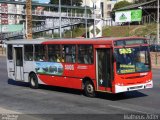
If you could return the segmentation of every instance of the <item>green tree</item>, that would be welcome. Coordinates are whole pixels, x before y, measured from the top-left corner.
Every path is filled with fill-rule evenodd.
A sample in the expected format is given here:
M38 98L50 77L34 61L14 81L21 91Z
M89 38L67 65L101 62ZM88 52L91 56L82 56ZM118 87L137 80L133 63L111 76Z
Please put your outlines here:
M134 4L127 1L123 0L125 1L121 1L115 4L113 10L114 10L127 6Z
M61 0L61 4L64 5L69 5L72 6L70 5L75 6L81 6L82 4L82 0ZM59 0L50 0L50 3L53 4L59 4Z
M123 0L125 1L121 1L115 4L114 8L112 9L111 16L112 19L115 20L115 11L120 8L128 6L134 4L127 1Z

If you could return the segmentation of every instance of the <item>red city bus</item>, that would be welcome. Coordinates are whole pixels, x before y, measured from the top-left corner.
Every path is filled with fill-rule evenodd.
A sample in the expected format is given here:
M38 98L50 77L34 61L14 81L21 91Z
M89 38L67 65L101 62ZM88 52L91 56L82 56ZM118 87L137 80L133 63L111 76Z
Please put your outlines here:
M91 97L95 96L96 91L112 93L118 93L148 88L153 88L151 65L149 47L145 38L132 37L130 38L107 38L85 39L65 39L43 40L16 40L7 42L7 62L8 78L18 81L29 82L32 88L38 88L38 85L41 84L71 88L77 89L84 90L85 95Z

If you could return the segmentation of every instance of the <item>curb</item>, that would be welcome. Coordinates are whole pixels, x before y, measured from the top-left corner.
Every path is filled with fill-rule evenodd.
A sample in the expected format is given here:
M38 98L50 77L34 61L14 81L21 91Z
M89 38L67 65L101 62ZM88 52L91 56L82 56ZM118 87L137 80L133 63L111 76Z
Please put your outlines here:
M152 69L160 69L160 66L155 66L153 67L152 65Z
M0 56L6 56L6 54L0 54Z
M10 110L2 108L1 106L0 109L0 114L20 114L20 113Z
M42 119L35 116L32 116L32 114L25 114L13 111L14 110L3 109L5 108L0 107L0 112L1 116L0 114L0 120L42 120Z

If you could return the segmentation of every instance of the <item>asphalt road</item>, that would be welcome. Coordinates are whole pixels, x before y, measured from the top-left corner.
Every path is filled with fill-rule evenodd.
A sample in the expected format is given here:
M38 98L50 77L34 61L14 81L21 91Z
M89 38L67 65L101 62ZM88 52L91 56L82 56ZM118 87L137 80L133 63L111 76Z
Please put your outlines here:
M53 119L53 115L55 119L69 119L73 118L88 119L89 117L93 120L100 117L104 118L108 117L112 117L118 115L123 115L124 120L124 114L136 113L137 114L160 114L160 70L154 68L153 72L154 88L131 92L127 92L124 96L117 96L109 94L105 94L103 93L99 94L97 98L89 98L84 96L80 91L55 87L51 87L41 86L40 89L35 90L28 87L28 84L24 83L16 82L8 80L7 75L5 57L0 57L0 113L4 113L5 109L8 113L12 111L16 113L31 116L38 119ZM25 118L23 115L21 118ZM160 120L160 115L159 118Z

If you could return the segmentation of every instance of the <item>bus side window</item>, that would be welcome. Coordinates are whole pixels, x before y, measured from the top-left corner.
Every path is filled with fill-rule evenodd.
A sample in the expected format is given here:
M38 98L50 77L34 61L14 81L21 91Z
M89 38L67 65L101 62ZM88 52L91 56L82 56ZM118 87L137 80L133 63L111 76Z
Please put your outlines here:
M76 61L76 45L62 45L63 51L62 55L64 60L64 62L71 63L75 63Z
M35 56L34 54L35 58L34 57L35 61L46 61L46 53L45 55L46 51L46 46L44 45L35 45Z
M33 61L33 45L24 45L24 60L27 61Z
M12 60L13 58L13 52L12 45L8 45L7 48L7 54L8 60Z
M60 52L61 48L60 50L60 45L48 45L48 61L51 62L60 62L61 61Z
M91 45L78 45L78 63L85 64L93 64L93 46Z

